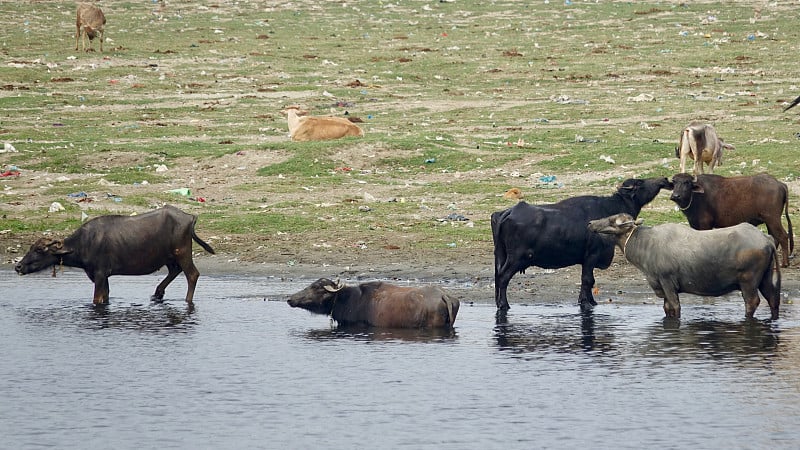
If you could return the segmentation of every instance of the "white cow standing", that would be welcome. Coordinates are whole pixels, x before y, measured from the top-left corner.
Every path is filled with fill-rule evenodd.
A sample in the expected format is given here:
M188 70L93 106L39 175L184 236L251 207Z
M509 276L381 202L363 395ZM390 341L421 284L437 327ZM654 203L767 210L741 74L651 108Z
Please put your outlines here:
M676 150L676 157L680 158L680 173L686 173L685 169L687 158L694 159L694 173L695 175L704 173L703 162L709 165L709 173L713 173L714 167L718 165L722 165L722 150L725 149L735 150L734 146L726 143L718 137L716 131L712 125L699 122L693 121L682 130Z

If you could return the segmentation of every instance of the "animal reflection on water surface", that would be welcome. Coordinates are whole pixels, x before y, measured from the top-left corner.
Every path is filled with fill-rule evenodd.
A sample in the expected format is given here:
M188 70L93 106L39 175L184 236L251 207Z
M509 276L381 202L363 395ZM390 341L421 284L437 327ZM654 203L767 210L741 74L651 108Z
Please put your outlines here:
M156 333L178 331L189 331L196 323L193 317L195 310L194 305L162 303L153 303L145 305L134 304L126 305L75 305L31 308L21 312L29 322L41 325L91 330L110 329L131 330Z
M653 322L637 332L623 321L616 319L611 315L599 314L588 311L543 317L535 323L520 320L503 311L498 311L494 331L496 344L501 351L518 354L531 353L584 353L597 356L621 356L632 351L644 357L694 359L706 356L717 359L733 358L740 361L744 357L766 358L772 356L779 348L780 329L772 321L744 320L737 321L707 320L686 320L663 318ZM636 336L642 337L633 341L629 338Z

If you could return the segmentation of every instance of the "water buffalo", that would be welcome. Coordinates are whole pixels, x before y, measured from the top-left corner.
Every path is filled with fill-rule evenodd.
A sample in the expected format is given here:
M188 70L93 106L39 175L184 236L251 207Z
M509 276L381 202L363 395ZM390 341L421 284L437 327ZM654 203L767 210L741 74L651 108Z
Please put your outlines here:
M167 277L158 285L151 299L157 301L162 300L167 286L183 271L186 277L188 288L185 301L191 305L199 273L192 260L192 239L213 255L215 251L195 234L196 217L170 205L157 210L134 216L108 215L95 218L86 222L67 238L60 240L39 238L14 269L21 275L37 272L55 265L61 265L82 268L95 286L93 304L104 304L108 302L109 288L108 278L113 275L141 275L153 273L165 265L169 271Z
M668 317L680 317L679 293L687 293L705 296L720 296L736 290L741 291L745 304L745 317L752 318L760 301L759 290L770 306L772 320L778 318L781 280L774 241L753 225L742 223L731 227L700 231L681 224L664 224L652 227L640 226L642 222L627 214L617 214L608 217L591 221L587 228L593 232L616 236L616 242L629 262L641 270L657 296L664 299L664 311Z
M330 315L339 325L366 325L390 328L445 328L452 327L459 309L460 302L440 288L430 286L417 288L413 287L401 287L378 281L365 283L354 286L345 286L322 277L303 290L292 295L288 301L289 306L302 308L317 314Z
M745 222L755 225L766 224L768 232L776 241L782 253L782 267L789 266L789 256L793 251L794 241L791 222L788 212L788 187L770 175L762 173L752 176L725 177L707 174L699 175L695 178L686 174L677 174L673 176L673 190L670 198L675 202L686 217L691 227L700 230L728 227ZM789 232L783 228L781 221L781 213L785 213Z
M644 206L655 198L662 188L671 189L671 183L665 178L627 179L613 195L607 197L591 196L582 196L566 199L554 204L532 205L522 202L506 210L493 213L491 219L495 260L495 297L497 307L502 310L510 309L507 297L507 286L513 276L531 266L553 269L582 264L581 285L578 301L583 309L596 305L592 292L595 281L593 272L595 268L605 269L609 267L614 255L614 241L589 232L586 227L590 220L624 212L636 217Z

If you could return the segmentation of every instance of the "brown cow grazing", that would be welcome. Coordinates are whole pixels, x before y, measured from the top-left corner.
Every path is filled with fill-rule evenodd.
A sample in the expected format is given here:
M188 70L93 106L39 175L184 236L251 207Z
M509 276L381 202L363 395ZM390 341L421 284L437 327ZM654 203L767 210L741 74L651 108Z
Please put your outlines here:
M679 292L705 296L720 296L739 289L745 301L745 317L752 318L760 302L759 291L769 303L772 319L778 319L780 300L781 280L774 241L752 225L743 223L727 228L702 231L694 230L682 224L664 224L653 227L641 226L641 219L636 220L630 215L622 213L589 222L588 229L593 232L615 236L619 247L627 259L642 272L657 296L664 299L664 312L669 317L680 317Z
M81 50L86 51L86 36L90 41L89 50L92 50L91 43L99 34L100 52L103 52L104 31L104 27L106 23L106 19L102 11L99 7L86 3L79 3L77 8L76 17L76 44L75 49L77 52L79 40L83 37L82 42L83 46Z
M687 174L677 174L672 177L673 189L670 199L674 201L686 217L691 227L700 230L728 227L745 222L755 225L766 224L768 232L776 241L782 252L782 267L788 267L790 255L793 251L794 242L791 222L788 212L788 187L770 175L762 173L752 176L725 177L707 174L699 175L695 178ZM782 226L781 213L785 213L789 233Z
M685 169L687 158L694 159L694 173L695 175L704 173L703 163L708 164L710 173L713 173L714 167L718 165L722 165L722 149L728 149L735 150L734 146L723 142L718 136L713 126L695 121L686 126L679 137L679 143L675 150L676 157L680 158L680 173L686 173Z
M378 281L365 283L349 287L322 277L301 291L294 294L287 300L290 306L305 309L313 313L329 315L341 325L365 325L389 328L448 328L453 326L460 305L459 301L440 288L431 286L417 288L413 287L402 287Z
M83 269L95 286L93 302L98 305L108 303L109 293L108 278L113 275L143 275L153 273L165 265L168 269L168 275L157 287L151 299L155 301L162 300L167 286L183 271L186 277L188 289L185 300L191 305L199 273L192 260L192 239L201 245L207 252L214 254L214 250L196 235L194 229L196 217L170 205L157 210L134 216L108 215L95 218L86 222L70 236L62 240L39 238L14 269L21 275L37 272L52 266L61 265Z

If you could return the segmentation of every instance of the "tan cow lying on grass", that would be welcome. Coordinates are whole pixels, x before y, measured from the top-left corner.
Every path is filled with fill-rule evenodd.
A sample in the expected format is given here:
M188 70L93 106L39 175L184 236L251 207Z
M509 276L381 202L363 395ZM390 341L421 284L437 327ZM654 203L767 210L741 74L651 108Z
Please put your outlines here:
M735 150L734 146L723 142L718 136L713 126L701 122L693 121L685 127L680 136L678 145L676 148L676 157L680 158L680 173L686 173L685 168L687 157L694 160L694 175L704 174L703 163L709 164L709 173L713 173L713 170L716 165L722 165L722 149L728 149Z
M100 52L103 52L104 30L104 26L106 23L106 19L102 11L99 7L86 3L79 3L77 8L76 19L76 45L75 50L78 51L78 43L82 36L83 38L82 42L83 46L81 50L86 51L86 36L90 41L89 50L93 50L91 46L91 41L99 35L100 48Z
M288 121L288 125L290 137L294 141L316 141L337 139L348 136L364 136L364 131L359 127L346 118L327 116L299 116L297 108L289 108L286 110Z

